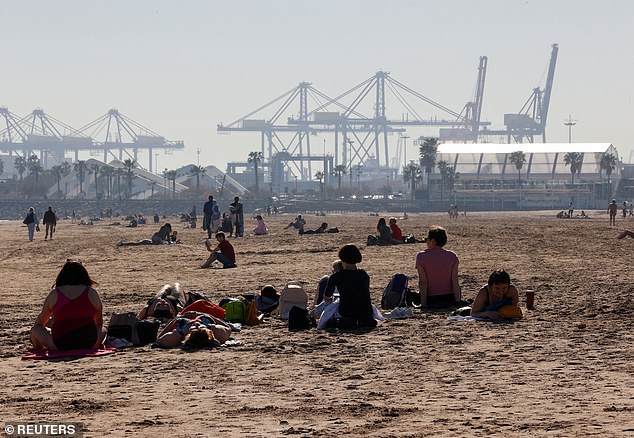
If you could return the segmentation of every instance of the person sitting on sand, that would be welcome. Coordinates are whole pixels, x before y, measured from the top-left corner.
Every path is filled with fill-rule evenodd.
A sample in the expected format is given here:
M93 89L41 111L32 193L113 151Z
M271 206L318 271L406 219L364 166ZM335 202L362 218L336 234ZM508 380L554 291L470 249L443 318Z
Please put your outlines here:
M301 214L298 214L296 218L287 225L284 229L288 229L288 228L292 227L298 230L305 226L306 222L303 218Z
M191 311L188 311L169 322L158 336L156 341L157 345L163 348L175 348L181 346L184 348L206 348L218 346L223 344L230 339L231 333L231 328L223 321L209 314Z
M172 232L172 228L170 223L165 223L159 230L153 234L151 239L145 239L140 241L132 242L125 242L121 241L117 243L117 246L130 246L167 244L172 243L178 243L176 236L176 232Z
M257 224L253 231L255 236L256 235L265 235L269 233L269 231L264 221L262 216L258 214L256 217L257 223Z
M506 317L503 307L508 306L515 306L519 311L519 293L517 288L511 282L509 274L503 269L498 269L490 274L487 284L480 289L472 305L470 316L477 317L495 319L502 319ZM521 311L517 315L521 316Z
M634 232L633 232L630 230L625 230L617 236L617 239L625 239L623 238L630 236L628 237L634 238Z
M102 302L97 292L92 286L97 284L90 276L81 262L68 259L59 273L53 286L53 290L49 293L31 331L31 341L35 348L53 351L58 350L64 351L79 349L98 349L106 335L103 325ZM46 327L52 318L51 328Z
M319 281L314 300L314 304L315 306L319 304L323 301L324 295L330 276L336 272L339 272L343 270L343 266L342 261L338 259L333 262L332 266L331 275L324 275Z
M343 267L341 271L333 273L329 279L324 294L324 300L332 301L335 288L339 293L338 317L333 317L326 322L326 328L352 329L376 327L377 323L374 317L370 293L370 278L365 270L357 268L357 264L362 261L362 255L358 247L353 244L347 244L340 249L338 255Z
M169 284L164 285L152 299L148 300L147 304L139 313L137 317L141 320L151 317L163 319L170 319L175 318L178 313L183 309L185 302L185 296L181 289L180 283L176 282L173 286Z
M200 268L207 268L211 266L214 261L218 261L223 264L223 268L233 268L237 266L235 262L236 261L234 248L229 241L227 241L223 232L217 232L215 235L218 245L214 248L212 248L212 244L209 239L205 240L205 244L208 251L212 253L209 257L206 262L201 265Z
M392 236L392 232L391 228L387 224L385 218L380 218L377 224L378 241L378 245L389 245L393 244L402 243L402 235L400 240L395 240Z
M301 214L298 214L284 229L292 228L299 229L303 226L307 224L305 220L302 216Z
M416 267L419 277L419 288L422 306L441 307L446 307L460 303L461 293L458 281L458 270L459 260L455 253L443 248L448 241L446 230L439 226L435 225L430 228L426 239L427 249L418 253L416 259Z
M396 242L401 243L403 242L403 236L402 231L398 224L397 225L397 220L394 216L389 219L389 228L390 226L392 240Z

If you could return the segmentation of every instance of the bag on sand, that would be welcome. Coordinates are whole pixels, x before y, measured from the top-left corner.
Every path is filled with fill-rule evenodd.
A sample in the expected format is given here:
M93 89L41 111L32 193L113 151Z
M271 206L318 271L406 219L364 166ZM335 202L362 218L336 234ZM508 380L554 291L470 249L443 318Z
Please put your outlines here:
M256 304L256 300L249 300L246 306L245 324L251 326L261 324L263 315L259 313Z
M372 246L377 245L379 244L379 240L377 237L377 236L372 235L368 235L366 245L368 246Z
M247 311L247 307L244 301L240 299L231 299L222 304L222 307L225 311L225 320L230 322L245 323L246 319Z
M289 318L289 313L292 307L295 306L306 309L308 304L308 297L302 285L290 283L285 286L280 295L279 304L275 312L281 319L286 320Z
M127 312L125 313L114 313L111 317L108 327L107 335L110 337L125 339L137 346L141 346L156 341L160 324L160 321L156 320L151 321L147 320L140 321L133 312Z
M381 305L382 309L393 309L397 307L408 307L406 302L408 288L407 288L409 277L405 274L395 273L392 278L384 290L381 301Z
M288 321L288 326L289 330L306 330L313 326L314 322L311 318L307 309L296 306L292 306L289 312Z

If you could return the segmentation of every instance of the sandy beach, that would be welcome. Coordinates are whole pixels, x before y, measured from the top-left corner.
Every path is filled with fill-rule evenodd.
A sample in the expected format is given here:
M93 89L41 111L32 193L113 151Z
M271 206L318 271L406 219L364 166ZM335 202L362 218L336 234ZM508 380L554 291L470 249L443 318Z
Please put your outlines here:
M20 220L0 222L1 258L0 273L7 287L0 296L0 374L5 382L0 397L0 417L6 422L82 422L85 436L229 436L252 437L285 436L598 436L634 436L634 278L632 274L633 239L616 240L616 235L625 228L634 228L634 220L618 218L617 227L609 227L605 212L592 212L589 220L558 220L553 212L475 213L450 221L446 214L414 214L400 223L403 231L423 238L430 224L446 226L450 237L447 246L461 258L459 275L464 298L472 298L494 268L504 267L520 290L522 308L525 288L535 289L535 310L524 310L525 318L516 323L447 322L448 311L414 311L414 318L385 322L366 334L317 331L289 332L284 322L273 318L235 334L241 346L191 352L143 347L126 349L109 356L61 361L23 361L30 329L63 262L70 257L80 258L98 284L107 323L112 312L137 311L164 283L180 282L186 291L200 291L217 302L224 297L253 293L268 282L281 289L288 281L301 281L312 300L320 276L327 274L340 246L351 241L360 246L364 258L360 266L370 274L373 303L379 305L382 291L395 272L411 275L410 286L417 287L415 257L425 244L366 248L366 236L375 230L377 219L364 213L306 217L310 229L325 221L341 230L338 234L303 236L283 228L293 217L289 215L265 218L272 234L231 239L237 254L238 269L196 269L207 257L202 229L189 229L175 218L168 218L184 243L177 245L116 247L116 241L147 239L159 228L153 224L131 229L105 221L89 227L60 221L53 241L45 241L42 230L31 243ZM251 231L256 222L248 218L245 228Z

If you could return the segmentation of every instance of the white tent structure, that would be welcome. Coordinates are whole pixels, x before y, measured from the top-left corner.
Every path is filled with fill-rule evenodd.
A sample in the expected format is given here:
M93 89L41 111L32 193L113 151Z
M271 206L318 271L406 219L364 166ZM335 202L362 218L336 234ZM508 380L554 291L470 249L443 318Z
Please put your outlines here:
M509 157L513 152L522 151L526 157L526 162L521 170L522 178L529 180L565 180L570 179L570 168L564 163L565 153L574 152L583 153L583 164L577 178L581 181L598 181L605 176L601 174L599 163L604 154L613 154L619 160L618 153L615 147L609 143L549 143L491 144L443 143L438 146L437 161L445 160L459 173L461 179L479 178L490 179L518 178L518 172L515 166L510 162ZM618 179L619 165L612 173L614 179Z

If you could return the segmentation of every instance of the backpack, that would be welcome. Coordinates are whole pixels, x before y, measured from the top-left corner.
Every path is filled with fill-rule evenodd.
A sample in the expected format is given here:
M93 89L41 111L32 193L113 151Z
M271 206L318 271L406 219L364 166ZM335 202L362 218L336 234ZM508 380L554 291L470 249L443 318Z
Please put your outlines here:
M156 320L151 321L147 320L140 321L135 314L131 312L125 313L114 313L111 317L108 327L107 335L110 337L126 339L136 346L141 346L156 341L160 324L160 321Z
M314 324L310 317L307 309L297 306L292 306L289 311L288 318L288 326L289 330L305 330L310 328Z
M244 301L239 299L230 299L221 306L226 312L225 316L225 320L231 322L245 323L246 319L247 311L247 307Z
M289 313L292 307L295 306L306 309L308 304L308 297L302 285L290 283L285 286L280 295L279 305L276 310L276 314L282 319L287 320L289 317Z
M369 246L379 245L379 240L377 236L372 235L368 235L366 245Z
M392 278L384 290L381 301L381 305L382 309L393 309L397 307L406 307L407 305L406 301L408 280L409 280L407 275L400 273L395 273Z

